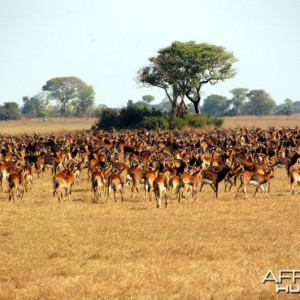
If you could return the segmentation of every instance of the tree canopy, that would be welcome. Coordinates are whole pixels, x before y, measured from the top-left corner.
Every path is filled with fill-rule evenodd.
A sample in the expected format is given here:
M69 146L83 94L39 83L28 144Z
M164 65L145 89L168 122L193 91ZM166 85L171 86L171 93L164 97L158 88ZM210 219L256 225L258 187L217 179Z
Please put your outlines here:
M270 114L272 110L276 107L276 102L271 98L269 94L268 94L263 90L251 90L247 95L247 97L250 101L252 112L250 111L252 114L260 116L262 115L266 115Z
M275 111L276 114L279 115L290 115L294 113L295 111L294 103L291 99L287 98L288 99L285 99L284 103L278 106L277 107Z
M6 102L2 105L0 105L0 120L16 120L21 118L21 114L20 109L18 104L14 102Z
M47 116L47 109L46 111L47 105L47 100L44 95L44 93L40 93L30 98L26 96L22 98L23 102L23 105L21 111L25 116L34 117L43 117Z
M49 93L50 98L56 100L60 102L62 106L62 111L66 111L68 105L72 100L73 110L82 110L86 111L90 107L94 105L95 93L92 87L88 85L80 79L76 77L56 77L47 81L45 85L41 88L44 91L50 92Z
M202 86L208 83L212 85L230 78L234 77L236 73L232 66L237 60L231 52L226 51L224 47L203 43L198 44L193 41L182 43L184 42L175 41L169 46L158 51L158 55L149 59L151 65L141 68L138 72L138 80L145 85L158 87L164 89L168 98L172 104L172 113L176 114L176 107L180 110L185 109L185 97L193 103L196 113L200 112L199 106L201 99ZM177 103L180 99L180 104Z
M233 95L233 96L231 99L231 104L234 106L235 114L239 115L241 107L245 101L247 97L247 93L249 92L249 89L245 88L236 88L230 91Z
M203 113L211 115L220 115L225 112L225 111L228 107L230 103L227 99L226 97L218 95L211 95L204 99L204 100L202 109Z

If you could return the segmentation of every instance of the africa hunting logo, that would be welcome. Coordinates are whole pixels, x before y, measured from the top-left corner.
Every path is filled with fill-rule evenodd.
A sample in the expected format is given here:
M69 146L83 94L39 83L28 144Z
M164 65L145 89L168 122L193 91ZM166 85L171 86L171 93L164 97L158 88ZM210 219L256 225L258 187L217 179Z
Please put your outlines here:
M300 282L300 270L280 270L279 269L278 274L277 278L272 270L268 270L263 279L262 282L264 284L268 282L272 282L276 283L275 288L276 293L289 293L293 294L300 293L300 284L296 284Z

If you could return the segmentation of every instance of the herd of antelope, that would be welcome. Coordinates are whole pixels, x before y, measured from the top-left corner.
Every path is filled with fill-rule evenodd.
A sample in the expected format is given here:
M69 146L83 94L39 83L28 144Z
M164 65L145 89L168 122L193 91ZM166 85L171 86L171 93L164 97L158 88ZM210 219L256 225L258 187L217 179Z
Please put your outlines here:
M240 182L236 190L235 198L239 198L242 191L247 198L247 185L255 185L254 197L260 189L269 198L270 182L277 168L285 167L291 186L291 193L295 193L295 186L300 183L300 153L298 149L300 142L300 130L287 128L278 129L274 128L266 130L259 129L249 130L241 128L233 130L198 131L194 130L176 131L161 131L131 130L123 131L70 133L62 137L53 135L43 136L38 134L13 136L5 134L0 136L0 189L4 190L4 181L8 183L8 200L14 201L18 198L23 198L25 193L30 192L34 176L49 176L45 170L50 169L53 183L53 195L60 202L64 196L70 199L73 187L81 180L81 172L86 169L93 192L93 202L108 201L112 191L115 202L119 196L124 201L124 193L129 189L131 200L142 190L144 201L152 200L154 195L159 209L164 198L164 206L168 206L168 200L175 199L180 203L184 199L195 199L206 183L213 189L212 196L218 198L219 184L224 181L225 192L229 192Z

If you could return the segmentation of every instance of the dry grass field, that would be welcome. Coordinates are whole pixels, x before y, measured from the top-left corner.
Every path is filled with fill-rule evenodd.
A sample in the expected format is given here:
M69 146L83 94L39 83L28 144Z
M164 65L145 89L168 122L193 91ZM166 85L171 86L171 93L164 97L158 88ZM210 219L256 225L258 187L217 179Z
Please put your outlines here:
M260 116L262 117L254 116L244 116L228 117L224 117L224 128L231 128L233 129L238 127L255 128L259 127L264 129L273 127L280 128L284 127L288 127L292 128L299 127L300 123L300 115L298 114L288 116Z
M206 185L195 201L184 199L180 205L175 200L166 208L157 209L154 201L145 203L142 194L131 201L129 189L126 192L124 202L114 202L112 195L107 201L103 197L97 205L92 203L93 194L86 170L81 175L80 181L73 189L71 201L65 200L60 203L52 197L52 178L49 170L39 178L35 175L32 190L24 195L24 199L9 204L6 184L0 195L0 299L272 299L298 299L291 294L275 293L275 283L260 283L267 271L272 270L275 274L281 269L300 269L300 229L299 225L300 205L300 195L290 195L289 182L284 169L278 169L272 182L270 200L260 191L254 200L251 196L246 200L241 196L235 200L236 186L231 193L224 193L224 184L220 184L219 200L214 199L212 189ZM52 122L50 127L20 123L5 122L5 130L1 123L1 132L16 134L24 132L57 132L87 129L91 126L90 121L70 124L66 121L58 120ZM257 126L261 127L276 126L295 127L297 122L293 118L277 125L277 118L268 120L268 124L259 124L258 120L240 118L234 120L226 119L224 126L230 128L237 126ZM250 186L249 193L255 191Z
M95 124L96 120L95 118L48 118L45 120L42 118L35 119L28 119L16 120L0 121L0 134L6 133L7 134L15 134L30 133L37 132L41 134L48 134L52 133L61 134L67 133L69 131L83 130L87 130L91 128L91 126Z

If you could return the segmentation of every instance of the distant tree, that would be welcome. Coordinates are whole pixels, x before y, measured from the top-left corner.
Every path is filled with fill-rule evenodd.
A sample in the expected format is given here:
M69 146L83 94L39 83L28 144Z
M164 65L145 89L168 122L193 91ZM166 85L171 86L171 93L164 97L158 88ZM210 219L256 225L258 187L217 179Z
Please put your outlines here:
M154 101L155 97L151 95L146 95L141 98L143 99L135 102L132 100L128 100L127 104L127 108L131 108L131 107L143 109L148 109L152 110L156 107L150 103L152 103Z
M223 115L225 111L228 107L228 103L229 103L226 97L218 95L215 95L213 94L204 99L202 110L202 111L204 114L215 115L219 115L223 113Z
M172 109L170 101L166 98L164 98L160 103L153 105L154 109L155 109L164 113L169 113L171 110Z
M47 101L44 94L40 93L31 98L25 97L23 97L23 105L21 109L22 114L31 117L43 117L47 116Z
M7 102L3 104L5 105L0 106L0 120L14 120L21 119L21 112L18 104L14 102Z
M294 104L292 100L287 98L284 102L283 107L283 114L288 115L290 115L294 113Z
M276 115L290 115L294 113L295 111L294 102L292 100L288 99L286 99L283 104L278 105L274 110Z
M74 106L75 113L77 116L90 115L92 114L94 109L95 109L95 94L94 90L91 86L83 85L81 90L78 95L78 97L74 100L72 102L73 108Z
M260 116L261 115L267 115L271 113L272 111L276 106L276 102L263 90L252 90L247 94L247 97L250 101L250 106L253 114Z
M144 84L150 86L155 86L163 89L172 105L171 115L175 116L178 109L185 109L184 102L186 98L193 103L196 113L200 113L201 88L206 84L215 84L221 81L234 77L236 71L231 67L237 60L231 52L227 52L224 47L203 43L197 44L193 41L184 43L176 41L168 47L159 50L157 56L149 59L150 65L139 70L138 75L138 80ZM179 98L182 104L178 106Z
M294 113L299 113L300 111L300 101L296 101L293 103Z
M245 88L237 88L230 91L233 95L232 99L231 97L231 102L234 107L235 113L237 115L241 114L240 113L240 111L242 104L246 101L247 95L247 94L249 91L249 89Z
M241 105L240 110L240 115L255 115L254 106L252 102L250 101L246 101Z
M56 77L47 81L43 87L43 91L47 91L52 99L57 100L61 104L62 108L62 113L65 114L68 110L67 106L71 101L78 106L74 108L78 113L77 109L81 110L86 111L87 107L90 107L94 100L95 93L92 87L88 85L80 79L76 77Z
M148 104L152 103L155 99L155 97L151 95L144 95L142 98L142 100Z

